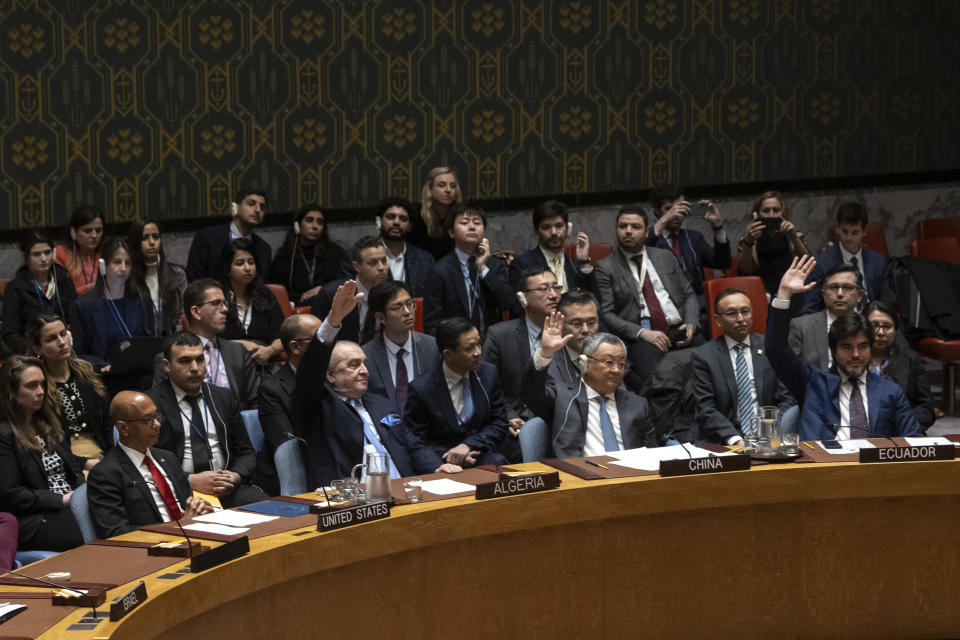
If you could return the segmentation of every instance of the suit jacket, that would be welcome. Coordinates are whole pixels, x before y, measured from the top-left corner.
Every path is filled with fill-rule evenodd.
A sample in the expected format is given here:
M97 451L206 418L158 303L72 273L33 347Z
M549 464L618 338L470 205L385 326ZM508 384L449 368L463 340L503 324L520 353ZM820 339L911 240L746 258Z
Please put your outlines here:
M408 443L418 473L431 473L443 463L441 455L451 448L463 443L482 454L496 451L507 432L508 420L501 387L495 367L483 362L476 371L469 372L471 392L475 408L474 414L468 422L462 422L456 413L444 374L443 366L439 363L434 370L414 380L410 385L409 394L404 416L408 431Z
M790 321L788 342L790 347L801 359L806 364L812 364L824 370L830 368L831 360L829 348L826 310L816 312L794 318Z
M595 277L600 299L600 317L612 333L624 340L635 341L642 327L640 323L642 298L629 264L621 251L617 249L611 255L596 264ZM644 253L653 264L668 295L680 313L683 323L700 327L699 301L675 256L670 251L647 246Z
M98 537L107 538L133 531L144 525L159 523L163 521L150 487L127 454L118 446L109 451L89 474L87 491L90 515ZM182 511L186 509L186 500L192 493L187 476L182 470L174 453L153 447L151 451L154 459L166 475Z
M264 435L264 443L257 455L257 465L256 469L257 483L271 495L279 495L279 486L274 459L274 454L277 447L289 438L288 434L295 434L293 411L293 392L296 382L296 374L288 364L284 364L272 375L265 378L259 388L257 402L258 416Z
M570 384L578 384L581 374L580 369L570 356L566 348L556 352L546 370L548 378L554 381L555 384L565 383Z
M434 336L438 322L445 318L458 317L471 318L468 296L460 264L455 252L451 252L436 262L431 273L424 302L424 328L426 333ZM507 310L514 316L523 315L519 302L507 281L505 264L499 258L492 257L487 261L488 273L483 277L478 276L477 297L482 301L484 312L484 327L478 327L482 337L486 333L485 329L502 319L502 311Z
M697 403L697 418L700 438L714 442L725 443L729 437L743 435L738 416L738 398L736 377L724 336L720 337L694 349L692 353L692 368L693 388ZM763 335L751 333L749 339L757 401L760 406L779 406L783 411L796 403L779 381L763 352Z
M790 313L789 309L778 309L772 306L769 310L765 343L769 360L778 377L801 405L800 426L800 440L830 439L836 436L828 425L840 424L839 388L842 381L835 367L825 371L811 364L805 364L787 345L787 336ZM871 437L910 436L922 435L923 431L910 407L903 390L895 383L884 377L868 373L866 394L868 407L869 433Z
M396 405L395 386L391 373L388 355L384 337L382 332L378 332L374 339L364 344L362 348L367 358L366 364L369 375L367 396L376 395L388 400ZM417 332L411 332L413 352L414 371L408 371L408 383L414 379L436 367L440 357L435 339L431 336Z
M256 452L251 444L240 415L240 409L233 395L228 390L204 383L200 390L209 410L209 416L214 422L217 436L226 460L225 469L238 473L242 483L248 483L256 465ZM157 447L175 453L178 462L182 463L185 446L181 412L171 383L168 379L161 384L150 389L147 394L155 403L161 425Z
M529 345L528 334L525 316L498 323L490 327L483 348L482 359L496 367L504 395L508 419L519 417L528 420L532 414L527 408L521 394L521 383L524 369L532 356Z
M825 309L821 291L827 272L833 267L843 263L843 259L839 244L833 244L816 257L816 266L808 278L807 282L815 281L817 285L805 294L802 313L806 314ZM886 259L880 254L864 247L862 251L864 279L863 285L867 292L870 301L880 300L885 301L890 300L890 292L885 275Z
M363 420L360 415L330 388L325 380L333 346L314 338L308 348L298 367L293 400L296 435L304 439L307 445L307 474L309 486L319 486L349 475L353 466L364 462L363 448L364 440ZM382 444L387 451L401 476L415 475L407 448L405 429L392 402L384 398L368 393L362 399L363 406L368 412Z
M26 265L21 266L17 271L15 277L7 284L3 298L1 327L3 341L12 352L23 355L29 346L24 336L27 323L33 318L42 313L54 313L61 316L68 325L71 321L70 312L73 304L77 297L76 289L68 271L57 263L50 268L56 283L56 292L51 300L38 292L36 282Z
M585 384L579 379L572 383L558 382L547 377L547 368L538 371L531 360L525 368L522 384L523 397L533 412L550 425L551 443L554 456L560 458L583 456L588 419L589 403ZM621 385L615 394L624 449L659 446L655 427L647 421L648 405L646 399L631 392Z
M22 448L17 442L11 424L0 421L0 511L10 512L17 518L19 525L19 539L23 540L31 538L39 527L45 513L61 511L64 507L61 495L49 491L40 451ZM83 469L87 458L75 456L70 449L69 439L65 437L56 445L55 450L63 461L67 481L73 489L84 483Z
M728 269L731 265L731 250L729 238L723 242L716 242L711 245L704 237L702 233L696 230L681 228L678 233L681 255L681 264L684 273L688 278L695 293L699 296L704 296L703 268ZM652 224L646 240L646 245L660 248L673 252L667 239L654 231Z
M230 391L241 410L256 409L258 392L261 382L261 373L255 362L251 359L246 349L241 345L232 341L217 337L215 340L216 346L220 353L226 370ZM169 379L162 366L162 353L155 358L154 368L153 385L157 386Z
M428 252L407 242L405 246L404 263L404 280L407 290L411 297L425 297L431 272L435 263L434 257Z
M186 269L187 278L190 282L206 277L213 278L219 281L221 275L217 273L217 267L223 251L230 241L230 223L203 228L196 233L190 247ZM249 236L254 247L258 273L265 281L269 281L268 274L271 263L272 250L267 242L254 232Z
M896 383L905 391L908 401L912 407L919 423L925 429L931 426L935 420L933 395L926 379L926 372L922 357L916 352L911 349L906 339L898 332L896 336L893 350L882 374Z
M345 283L348 279L340 279L323 286L313 300L310 312L323 321L329 313L332 306L333 299L339 287ZM338 335L338 340L347 340L362 344L361 340L360 311L359 303L343 318ZM371 332L370 338L372 338L372 331L374 326L374 319L368 310L366 321Z
M552 265L548 264L541 248L538 246L517 256L510 266L509 272L511 289L515 291L520 290L520 274L528 268L537 267L552 271ZM576 261L569 256L564 255L564 268L568 289L580 288L596 294L596 289L592 270L589 274L582 273Z

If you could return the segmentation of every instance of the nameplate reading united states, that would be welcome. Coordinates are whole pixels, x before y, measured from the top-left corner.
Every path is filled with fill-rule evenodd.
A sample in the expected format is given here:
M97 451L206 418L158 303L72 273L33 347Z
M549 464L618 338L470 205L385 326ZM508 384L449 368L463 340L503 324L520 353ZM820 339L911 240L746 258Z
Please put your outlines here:
M891 447L864 448L859 451L859 462L864 463L944 460L953 460L957 457L954 445L923 445L919 446Z
M735 455L708 457L699 457L686 459L660 461L659 476L664 477L748 470L751 466L751 459L748 455L739 454Z
M332 509L319 515L317 528L321 533L385 518L390 516L390 505L385 502L380 502L339 509Z
M475 498L479 500L523 494L558 488L560 484L559 473L555 471L553 472L522 475L505 475L495 482L480 484L476 486Z
M110 607L109 618L112 623L121 619L147 599L147 593L144 581L141 581L127 592L113 600Z

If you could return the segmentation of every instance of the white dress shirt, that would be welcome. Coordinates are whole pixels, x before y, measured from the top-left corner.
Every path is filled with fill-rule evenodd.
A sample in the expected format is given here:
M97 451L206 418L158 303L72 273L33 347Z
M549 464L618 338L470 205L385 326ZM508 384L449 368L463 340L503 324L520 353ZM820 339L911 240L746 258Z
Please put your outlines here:
M203 346L206 368L204 380L212 385L228 389L230 388L229 379L227 375L226 368L222 355L216 345L216 341L209 340L202 336L198 336Z
M442 366L445 379L455 411L458 416L462 416L463 410L463 386L465 382L469 380L468 375L462 375L457 373L452 370L444 363Z
M387 244L382 242L385 249L389 268L391 273L391 278L396 281L405 281L405 261L406 245L404 242L404 249L397 255L392 254Z
M393 383L396 384L396 378L397 356L399 349L403 348L405 352L403 359L407 373L407 379L408 383L412 380L415 375L414 366L412 333L408 333L406 342L402 345L398 345L395 343L384 334L384 341L387 353L388 365Z
M650 280L655 294L660 304L668 325L673 326L683 323L681 314L671 299L660 278L652 261L647 258L645 250L637 254L629 254L621 250L629 266L637 287L637 292L640 300L644 301L641 318L646 319L650 318L649 310L644 300L638 267L632 255L643 255L646 275Z
M149 449L146 455L124 445L118 442L118 446L125 453L135 466L150 490L152 498L160 513L162 522L168 522L172 519L166 507L166 503L157 486L150 471L145 462L145 458L149 457L165 479L175 499L180 504L180 496L177 495L175 486Z
M544 257L548 268L553 272L558 282L564 292L568 289L568 284L566 279L564 255L562 251L556 254L540 246L540 250ZM556 268L556 260L559 260L559 269Z
M527 336L529 349L529 353L534 354L539 348L541 343L543 328L532 322L529 316L525 315L524 318L527 331Z
M848 252L841 243L839 246L842 258L844 264L852 265L851 258L857 258L857 268L861 276L860 282L866 283L866 275L864 270L863 257L863 250L862 248L855 254Z
M600 403L592 400L600 395L588 385L585 386L588 402L588 414L583 453L585 457L603 455L605 451L599 412ZM616 400L613 394L607 396L605 408L611 420L620 449L624 448Z
M192 409L187 397L187 393L171 381L171 385L174 390L180 414L181 424L184 435L184 450L182 462L182 470L187 473L194 473L191 434L191 421ZM197 400L200 411L200 417L206 428L206 436L211 448L211 470L224 470L224 456L210 408L201 393Z

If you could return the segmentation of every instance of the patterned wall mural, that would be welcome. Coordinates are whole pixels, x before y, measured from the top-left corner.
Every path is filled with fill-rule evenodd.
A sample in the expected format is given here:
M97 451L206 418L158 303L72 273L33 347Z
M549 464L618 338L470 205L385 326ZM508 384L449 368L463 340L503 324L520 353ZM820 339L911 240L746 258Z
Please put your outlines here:
M314 200L334 209L370 205L388 192L417 198L427 168L444 163L456 167L467 192L481 198L635 190L666 182L701 185L943 170L960 167L959 3L949 0L433 0L419 3L395 0L193 0L3 0L0 14L0 228L62 224L78 202L101 204L110 220L191 218L224 212L238 184L266 188L275 212Z

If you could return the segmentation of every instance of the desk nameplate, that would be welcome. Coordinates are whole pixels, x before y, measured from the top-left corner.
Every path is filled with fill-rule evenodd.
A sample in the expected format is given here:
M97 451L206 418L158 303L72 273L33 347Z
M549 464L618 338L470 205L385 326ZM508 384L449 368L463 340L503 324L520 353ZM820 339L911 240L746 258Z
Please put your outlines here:
M859 462L864 463L903 462L943 460L954 460L956 456L956 449L954 445L921 445L919 446L887 447L868 448L860 449L859 454Z
M505 476L494 482L478 484L476 488L475 498L479 500L523 494L555 489L560 486L559 472L552 472Z
M127 592L113 600L110 607L110 621L114 622L118 621L124 617L147 599L147 593L144 581L141 581Z
M661 461L659 471L660 477L668 477L675 476L749 470L751 466L751 458L743 453L729 456L715 456Z
M363 504L352 507L328 510L318 515L317 530L323 532L329 531L390 517L390 506L386 501L369 504Z

